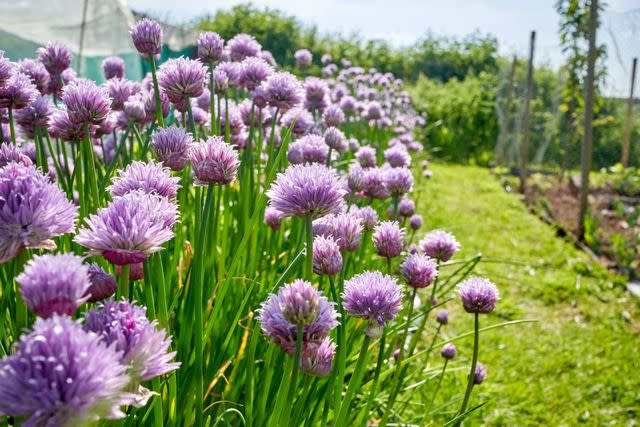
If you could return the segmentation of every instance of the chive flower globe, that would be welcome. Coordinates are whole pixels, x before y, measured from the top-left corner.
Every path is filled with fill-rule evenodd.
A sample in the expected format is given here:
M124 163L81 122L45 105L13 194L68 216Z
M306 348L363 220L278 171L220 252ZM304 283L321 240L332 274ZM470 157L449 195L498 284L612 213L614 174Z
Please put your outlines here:
M252 91L263 83L274 71L272 66L267 63L264 59L257 57L249 57L240 62L238 81L239 85L249 91Z
M415 289L424 288L432 284L438 274L436 263L430 258L424 255L418 254L411 254L405 258L404 262L400 266L401 273L407 284L409 286Z
M224 47L224 40L218 33L212 32L204 32L199 35L197 42L198 57L203 63L216 64L221 61Z
M414 214L409 218L410 228L413 230L417 230L421 228L423 224L423 218L422 216L418 214Z
M325 109L322 116L324 123L327 127L338 127L345 122L345 115L344 113L338 104L332 104Z
M329 102L328 97L328 87L325 80L315 77L307 77L304 82L305 98L304 107L311 111L322 111L327 107Z
M67 199L65 193L56 185L50 182L49 177L43 174L33 166L27 166L21 163L12 162L0 169L0 264L8 262L20 253L24 248L45 249L55 249L56 245L51 239L57 236L73 231L78 213L78 208Z
M292 133L297 136L300 136L308 134L314 123L313 116L306 109L300 108L293 108L285 113L282 118L282 123L285 128L290 128L293 124Z
M97 214L92 214L86 219L86 223L78 232L74 239L75 242L89 249L88 254L94 256L103 256L108 262L118 265L137 264L147 259L149 255L164 249L161 245L171 239L174 235L172 228L178 217L177 206L166 198L158 195L145 193L141 191L135 191L116 198L104 208L98 209Z
M17 68L19 72L29 77L32 83L34 84L41 95L46 95L48 92L50 81L50 75L42 63L36 59L24 58L17 62Z
M385 173L383 169L376 167L371 167L363 171L363 191L365 196L371 199L386 200L390 194L387 185Z
M437 322L442 325L447 325L448 323L448 311L443 309L438 312L436 318Z
M237 150L231 145L225 142L223 137L213 136L191 145L188 154L195 177L194 185L199 186L205 186L210 184L217 185L225 185L233 182L236 178L238 168L240 164Z
M373 339L382 335L384 326L398 314L402 307L402 289L394 278L376 271L366 271L353 277L345 282L342 296L344 309L350 316L365 319L368 323L364 333Z
M479 385L483 383L486 378L487 374L486 370L483 364L479 362L477 362L476 367L473 378L473 384L475 385Z
M394 196L401 196L411 191L413 187L413 174L407 167L398 167L396 168L390 168L385 170L385 182L387 190Z
M357 160L363 168L368 168L375 167L377 163L376 156L376 151L374 148L367 146L363 146L356 152L355 156Z
M37 48L37 58L44 66L49 73L55 76L59 76L64 71L69 68L72 60L72 56L68 48L64 44L57 42L49 42L43 47Z
M207 70L205 66L198 61L182 57L169 59L158 68L158 83L162 91L167 97L172 104L176 105L185 102L185 98L196 98L201 95L204 89L205 80L207 76Z
M110 274L109 274L96 263L93 263L88 266L88 276L90 285L85 294L88 298L87 301L92 302L96 302L104 300L114 295L117 289L117 280Z
M14 72L13 75L5 85L0 87L0 108L10 108L14 110L19 110L25 108L34 101L39 94L35 85L32 83L30 78L24 74L18 72Z
M13 162L20 163L25 166L31 166L33 162L30 157L24 154L21 148L14 144L10 142L2 142L0 145L0 168L1 168Z
M360 218L362 222L363 227L365 231L372 231L377 224L379 219L377 211L370 206L363 206L353 213Z
M340 248L332 236L324 237L326 236L319 235L314 238L313 249L313 269L316 274L323 275L333 276L339 273L342 269L343 263L343 259L340 252Z
M138 93L141 91L140 85L135 82L122 78L113 78L106 81L105 86L111 100L111 109L117 111L121 111L124 107L125 102L132 96Z
M125 73L125 64L123 59L119 57L115 56L111 56L102 61L102 67L105 79L107 80L115 78L120 79L124 79Z
M193 142L192 136L187 132L185 128L169 127L160 130L154 133L152 139L151 146L156 158L166 166L175 171L182 171L189 161L188 155L188 151Z
M330 338L326 338L319 343L313 342L306 346L301 354L300 365L300 370L308 375L319 377L327 376L331 371L333 364L333 359L335 354L336 346L331 340Z
M229 51L230 60L237 62L241 62L248 57L254 57L258 56L261 50L261 47L259 43L253 36L246 34L237 34L227 42L227 47Z
M361 235L363 230L362 219L358 215L351 213L339 213L331 217L332 234L341 250L345 252L355 252L360 246Z
M125 300L118 301L108 301L85 313L85 330L97 334L107 345L115 347L121 357L121 362L128 367L128 373L135 383L147 381L175 370L179 368L180 363L171 361L177 353L169 351L171 340L164 329L158 329L157 321L149 321L146 315L146 308Z
M64 109L58 109L53 112L49 122L49 131L52 136L68 142L76 142L86 139L83 123L75 123L71 121L66 110ZM96 128L90 126L89 131L91 132Z
M344 144L346 140L344 133L335 127L330 127L325 130L324 135L324 140L327 145L334 150L339 151L343 151Z
M292 74L287 72L276 72L269 76L261 86L264 97L268 105L283 110L288 110L300 104L303 100L304 92L301 84L297 78Z
M381 256L385 258L392 258L400 256L403 249L404 228L400 228L398 221L381 221L374 229L373 235L372 239L377 252Z
M487 279L474 277L466 280L458 285L457 289L465 310L469 313L482 313L486 314L493 311L498 300L500 299L498 290L494 284Z
M141 54L145 56L160 54L162 50L163 38L163 30L160 24L156 21L148 18L144 18L136 23L130 30L130 34L136 50Z
M281 221L283 217L282 213L272 207L268 206L265 208L264 219L264 223L268 226L275 231L279 230L281 226Z
M13 74L13 67L12 63L8 58L4 57L4 51L0 50L0 87L4 87L8 83L11 78Z
M318 163L308 165L293 165L288 167L284 173L279 173L275 181L266 194L272 207L289 216L297 216L302 217L309 216L314 219L332 213L341 211L343 204L343 197L346 192L342 187L341 183L336 171Z
M436 230L426 234L423 239L419 243L419 245L425 255L443 262L450 260L453 255L459 250L460 246L455 237L450 233L440 230Z
M296 62L297 67L303 70L308 68L311 66L313 57L312 53L307 49L301 49L296 51L294 55Z
M107 90L104 86L98 87L91 81L82 79L78 79L66 86L63 91L62 100L66 108L69 118L72 123L87 125L101 125L107 118L111 110L111 101Z
M120 410L120 406L128 404L130 400L124 392L129 382L125 366L120 362L121 354L101 340L96 334L84 331L79 323L66 316L54 316L47 319L37 319L31 331L20 337L12 354L0 360L0 415L26 418L22 426L65 426L84 425L98 418L124 418L125 414Z
M443 346L440 353L443 358L448 359L453 359L455 358L457 354L457 350L454 344L452 343L448 343Z
M262 303L257 319L260 324L262 332L281 348L285 352L290 355L294 355L296 349L297 331L298 326L286 320L283 313L283 306L291 301L285 301L282 289L276 294L270 294L267 300ZM334 307L335 303L330 303L318 290L318 302L319 308L317 316L313 322L305 326L303 330L303 350L311 344L322 342L338 324L337 318L340 317Z
M282 287L279 292L281 299L280 303L283 316L290 323L300 326L306 326L315 321L319 314L320 308L320 299L321 295L317 289L310 283L304 280L296 279L293 282Z
M17 111L15 115L15 120L24 134L30 138L34 137L37 127L44 128L48 126L50 118L54 110L53 104L48 97L38 96L33 102L26 107Z
M47 318L55 314L72 316L78 307L87 300L85 294L90 285L88 274L88 269L82 262L81 258L71 253L54 255L48 254L33 257L26 265L23 272L15 278L20 287L20 293L27 306L40 317Z
M323 138L318 135L310 134L304 136L290 144L287 154L287 158L292 165L307 163L325 164L329 153L329 148L325 143Z
M391 167L395 168L408 167L411 161L411 157L404 146L398 145L390 148L384 151L384 156Z
M112 197L119 197L131 192L140 190L145 193L152 194L157 194L170 200L174 200L180 187L178 183L180 178L171 176L169 169L151 160L150 162L135 161L127 166L124 170L118 170L118 175L112 179L111 185L106 188Z

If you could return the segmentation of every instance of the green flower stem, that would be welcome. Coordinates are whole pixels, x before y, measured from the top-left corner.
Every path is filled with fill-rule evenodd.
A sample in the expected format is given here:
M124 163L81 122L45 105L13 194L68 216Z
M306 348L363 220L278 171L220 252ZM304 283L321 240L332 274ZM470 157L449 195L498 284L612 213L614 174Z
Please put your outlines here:
M119 285L118 290L125 299L129 300L129 292L130 264L126 264L121 266L121 270L119 278Z
M209 87L210 91L210 105L211 127L211 135L214 135L216 131L215 110L215 89L214 66L214 62L209 62L210 77Z
M471 394L474 384L474 380L475 372L477 364L479 348L479 313L474 313L474 345L471 368L469 372L467 385L464 398L460 409L458 415L464 414L467 408ZM455 425L459 426L461 424L462 420L461 420Z
M312 219L311 215L306 215L305 218L306 244L306 250L307 248L305 279L312 283L313 275L313 240Z
M89 204L91 208L99 206L100 202L97 183L95 164L93 148L93 144L91 140L88 124L84 123L85 140L83 150L85 157L84 163L86 167L86 175L88 179L91 195L91 203Z
M368 348L371 338L367 335L365 335L361 346L359 356L352 376L349 383L345 397L341 405L338 417L334 425L337 427L348 426L347 418L347 414L349 411L353 397L357 389L359 389L364 373L368 356Z
M369 394L365 411L364 411L361 426L365 427L367 422L370 417L370 412L372 408L376 393L380 375L382 365L384 362L384 354L386 341L386 337L387 329L385 328L379 343L379 350L377 362L372 385Z
M393 220L395 221L397 220L398 210L399 198L398 194L394 194L393 197Z
M435 388L429 405L429 409L431 409L441 385L443 378L445 374L449 359L445 359L444 363L443 368L439 377L437 384Z
M15 341L17 341L22 330L28 326L28 314L27 307L18 289L18 284L15 282L15 289L16 295L15 299L16 305L16 334ZM16 276L21 273L24 265L29 258L29 252L24 248L16 257L14 261L14 281Z
M300 325L297 326L296 350L294 358L294 363L292 369L291 379L289 385L286 402L293 403L295 398L297 383L297 379L299 371L299 367L303 343L304 327ZM291 411L289 410L284 410L281 415L282 415L279 425L285 427L289 426L289 422Z
M334 394L334 413L336 417L340 408L342 392L346 366L346 346L345 327L346 319L341 299L337 291L334 278L333 276L329 276L330 286L333 299L338 305L338 309L340 316L340 322L337 329L337 345L336 356L337 362L334 368L335 373ZM344 264L343 269L347 267Z
M156 71L155 58L153 54L149 54L149 61L151 68L152 77L154 89L154 93L156 106L156 121L159 126L163 128L165 127L164 120L162 112L162 107L160 98L160 94Z
M7 107L8 113L9 124L11 140L14 145L16 145L16 136L13 117L13 108L10 106Z
M185 103L186 103L189 122L189 126L194 139L195 140L197 140L197 132L193 115L192 110L191 103L189 97L185 96Z

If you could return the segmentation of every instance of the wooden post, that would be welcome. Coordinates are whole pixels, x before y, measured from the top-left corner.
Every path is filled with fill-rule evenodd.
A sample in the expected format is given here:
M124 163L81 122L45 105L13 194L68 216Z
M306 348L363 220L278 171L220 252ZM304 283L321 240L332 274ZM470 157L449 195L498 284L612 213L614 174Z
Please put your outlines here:
M632 122L632 118L634 99L634 89L636 73L637 63L637 58L633 58L631 77L630 87L630 91L627 103L627 109L625 122L624 133L622 156L621 162L623 167L627 167L629 162L630 142Z
M530 106L533 89L533 64L535 41L536 32L532 30L530 38L530 50L527 77L527 86L525 102L524 115L523 135L522 140L520 162L520 192L524 194L526 186L527 172L527 165L529 153L529 143L530 137L529 133L530 121Z
M513 85L516 67L517 65L517 56L514 55L509 75L507 90L507 98L503 120L503 123L501 127L496 148L496 161L497 165L503 165L504 160L506 144L511 117L511 115L513 92Z
M589 19L589 48L587 58L587 69L585 93L584 106L584 134L581 152L581 176L580 199L578 223L578 237L582 240L584 237L584 220L587 214L589 186L589 176L592 165L593 114L594 94L594 83L596 52L596 35L598 16L598 0L591 0Z

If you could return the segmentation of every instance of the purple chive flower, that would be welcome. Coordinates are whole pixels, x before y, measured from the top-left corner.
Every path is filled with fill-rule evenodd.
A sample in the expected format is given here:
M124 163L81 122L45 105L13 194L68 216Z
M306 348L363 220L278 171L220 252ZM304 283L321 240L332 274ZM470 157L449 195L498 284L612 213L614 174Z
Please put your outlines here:
M52 136L68 142L77 142L85 139L85 134L82 123L74 123L70 120L66 110L64 109L60 109L54 111L50 119L49 130ZM93 127L90 127L91 132Z
M394 168L407 167L409 166L411 161L411 157L404 147L400 145L396 145L384 151L384 156L388 163Z
M331 218L332 226L332 234L340 248L341 251L352 252L356 251L360 245L360 240L363 228L362 219L357 215L349 213L339 213Z
M268 226L275 231L279 230L281 226L281 221L284 215L279 211L269 206L265 207L264 219L264 223Z
M266 193L271 206L288 216L304 216L309 215L314 219L335 212L340 211L343 205L343 197L345 192L335 171L322 165L312 164L310 165L294 165L287 168L284 173L279 173L275 181Z
M477 362L475 372L474 371L473 384L475 385L479 385L483 383L486 378L487 375L486 370L483 364L479 362Z
M401 196L411 191L413 186L413 174L407 167L398 167L396 168L390 168L385 170L385 181L387 189L392 195Z
M69 50L64 44L56 42L49 42L45 47L41 47L37 49L38 60L42 63L48 72L53 75L58 76L70 66L72 60L72 56Z
M427 169L429 165L429 161L427 160L422 160L420 164L423 169Z
M90 285L85 294L88 298L88 302L97 302L108 298L115 294L117 287L116 279L111 275L106 272L96 263L93 263L88 266L88 276Z
M327 127L338 127L345 122L345 117L344 113L340 107L340 106L336 104L332 104L325 109L322 117L324 122Z
M171 361L175 356L177 352L170 352L171 336L167 337L166 330L157 328L157 321L150 322L146 316L146 308L125 300L119 301L108 301L85 313L86 324L85 329L98 335L107 344L114 347L120 352L122 361L128 368L128 372L135 382L148 381L158 376L166 374L179 368L180 363Z
M382 108L379 102L375 101L370 101L367 105L365 112L365 118L369 120L378 120L382 118L383 114Z
M253 91L257 87L261 85L274 71L272 66L262 59L257 57L249 57L240 62L238 81L239 85L249 91Z
M305 95L305 108L312 111L316 110L323 111L328 105L328 87L325 80L315 77L308 77L305 81L304 85Z
M343 263L343 259L340 252L340 248L333 237L316 236L314 240L313 249L313 268L315 273L319 275L326 275L333 276L337 274L341 271Z
M151 145L154 153L158 160L170 168L175 171L181 171L188 164L188 151L193 142L191 135L187 132L185 128L169 127L158 131L153 135Z
M27 107L17 111L16 110L15 119L21 129L27 136L32 137L34 136L36 127L45 127L49 124L49 119L53 112L54 108L53 104L48 97L39 96Z
M363 146L356 152L355 156L358 161L363 168L370 168L375 167L377 163L376 156L376 150L372 147L367 146Z
M319 343L313 342L307 345L301 355L300 364L300 370L308 375L321 377L329 374L332 368L333 358L335 354L336 346L331 340L330 338L326 338Z
M374 338L381 336L384 326L398 314L402 307L402 289L393 277L381 273L377 271L366 271L353 277L345 282L342 296L344 309L350 316L361 318L369 322L365 332L369 337Z
M378 254L379 255L386 258L393 258L401 255L403 247L403 239L405 230L399 226L398 221L382 221L374 229L374 233L372 238Z
M190 146L188 155L191 162L195 177L194 185L201 186L205 186L210 184L223 185L233 182L236 178L239 165L238 153L233 146L224 142L224 137L212 136L206 140L202 140Z
M297 67L303 70L309 68L312 64L313 55L309 50L305 49L301 49L296 51L294 55L296 62Z
M423 239L418 243L425 255L443 262L450 260L453 255L459 250L460 245L452 234L441 230L437 230L426 234Z
M10 60L4 57L4 51L0 50L0 87L4 87L8 82L11 78L13 74L13 66Z
M227 47L229 51L230 60L237 62L241 62L248 57L255 57L259 55L261 49L260 45L253 36L246 34L238 34L227 42Z
M163 92L174 105L184 102L186 98L196 98L201 95L204 89L204 83L207 76L207 68L198 61L181 57L169 59L158 68L158 82L160 87Z
M410 217L409 222L410 220L410 226L412 230L417 230L421 228L423 224L423 220L422 216L418 214L415 214Z
M179 182L180 178L171 176L169 169L152 161L147 163L140 161L136 161L126 166L125 170L119 170L118 175L112 179L112 184L107 189L113 198L135 191L140 190L145 193L156 194L171 200L175 198L180 187Z
M333 59L331 55L329 54L323 54L321 58L321 63L323 64L327 64L331 62L332 62Z
M122 58L116 56L112 56L106 58L102 63L102 67L105 79L107 80L115 78L120 79L124 79L125 71L125 64Z
M240 74L240 64L235 62L221 62L214 70L214 79L216 87L215 89L215 93L220 95L226 93L228 88L237 87ZM217 80L221 80L220 84Z
M215 64L221 61L224 47L224 41L220 35L214 32L204 32L199 35L197 42L198 58L204 63L210 64Z
M443 346L440 353L443 358L448 359L452 359L456 357L457 353L456 346L452 343L448 343Z
M19 72L29 77L31 81L42 95L47 94L50 82L50 75L42 63L37 60L27 58L18 61L17 68Z
M286 320L283 314L283 305L285 302L282 294L284 287L276 294L270 294L266 301L262 303L257 319L261 326L261 331L288 354L294 355L296 347L297 325ZM313 344L319 344L338 324L337 318L340 317L334 307L335 303L331 303L318 291L318 304L319 308L317 316L313 322L305 326L303 332L304 349Z
M136 95L131 97L125 102L123 106L122 113L126 119L129 124L134 124L143 125L147 118L145 107L141 94Z
M77 79L77 75L73 69L68 68L59 75L50 75L50 79L49 86L47 92L52 94L56 99L60 99L62 95L62 91L64 87Z
M48 177L33 167L13 162L0 169L0 264L12 260L23 248L53 249L57 246L51 239L62 234L72 232L77 215L77 207L68 201L63 191L56 185L51 183Z
M300 108L292 108L283 115L282 120L283 127L290 128L293 124L292 133L297 136L300 136L308 134L314 123L313 117L306 109Z
M326 161L328 154L329 147L325 144L324 139L318 135L309 134L290 144L287 154L287 158L291 164L313 163L324 164Z
M293 74L286 72L277 72L269 76L265 82L261 85L267 104L281 110L288 110L300 104L303 100L304 92L301 84Z
M18 110L26 107L34 101L38 95L38 92L36 87L28 76L21 73L15 72L9 81L4 86L0 86L0 108L11 108L14 110Z
M320 309L320 301L321 293L310 283L301 279L296 279L290 284L285 285L279 290L280 302L280 306L284 319L290 323L300 326L306 326L312 323L317 319Z
M110 106L111 102L108 91L105 87L98 87L90 80L79 79L64 87L62 96L69 118L72 123L82 124L99 125L103 123L107 118L111 110Z
M363 175L363 187L364 195L372 199L377 199L384 200L389 197L389 191L387 188L384 170L377 167L373 167L364 170Z
M364 230L368 231L372 231L378 222L378 215L376 211L370 206L364 206L353 213L358 217L361 218Z
M443 325L447 325L448 323L448 314L447 310L441 309L437 314L436 319L439 324Z
M34 256L26 265L23 272L17 276L16 280L20 286L20 293L27 306L40 317L47 318L55 314L72 316L78 307L87 300L86 292L90 285L88 274L88 269L82 262L82 258L72 254L65 254Z
M405 258L404 262L400 266L401 273L409 287L416 288L425 288L432 284L438 274L436 263L430 258L424 255L418 254L411 254Z
M487 279L479 278L470 278L459 284L457 288L464 308L469 313L489 313L493 311L498 300L500 299L498 290L494 284Z
M345 136L343 132L338 129L334 127L330 127L325 130L324 135L324 139L326 144L333 149L337 151L342 151L345 141Z
M116 111L121 111L124 107L124 103L132 96L141 92L140 84L123 78L113 78L108 80L105 85L109 94L111 101L111 108Z
M23 152L20 147L9 142L0 143L0 168L1 168L12 162L20 163L26 166L31 166L33 163L31 159L26 155Z
M266 50L262 50L259 55L260 57L268 63L273 66L277 66L276 61L271 52Z
M163 38L163 30L160 24L156 21L148 18L144 18L136 23L130 30L130 34L136 50L141 54L145 56L160 54L162 50Z
M356 162L350 163L347 179L347 183L351 194L354 195L359 192L363 190L364 184L364 171L360 164Z
M352 96L348 95L345 96L340 99L340 107L346 115L347 114L353 114L356 110L356 101Z
M166 198L137 191L128 193L115 199L104 208L98 209L97 214L91 214L86 221L86 225L80 229L74 239L75 242L89 249L88 255L102 255L108 262L118 265L135 264L144 261L151 254L163 249L161 245L173 237L172 228L178 217L177 206Z
M398 203L398 215L405 218L410 217L414 214L415 210L415 203L409 197L405 195Z
M129 382L125 366L120 363L121 354L112 346L107 346L96 334L85 332L79 323L66 316L55 316L48 319L37 319L32 331L22 336L15 346L14 353L0 360L0 414L17 417L25 416L24 426L64 426L83 425L99 418L124 418L125 414L120 410L120 406L130 403L124 391Z

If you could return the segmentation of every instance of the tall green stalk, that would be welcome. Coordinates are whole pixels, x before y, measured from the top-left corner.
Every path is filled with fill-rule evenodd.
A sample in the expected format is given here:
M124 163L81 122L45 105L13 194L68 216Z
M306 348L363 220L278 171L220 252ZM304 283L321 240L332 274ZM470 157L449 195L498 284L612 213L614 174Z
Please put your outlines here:
M156 106L156 121L160 127L165 128L164 120L162 112L162 107L158 82L155 62L155 58L154 54L149 54L149 57L148 57L151 68L152 77L154 90L154 94Z
M460 409L457 416L464 414L467 408L471 394L474 384L474 378L477 364L479 348L479 313L474 313L474 344L471 368L470 368L467 385L464 398ZM459 426L462 422L462 420L459 420L456 425Z
M370 336L365 335L361 346L358 359L352 376L350 380L344 400L342 401L338 417L334 425L337 427L347 426L347 414L351 406L351 402L356 391L360 387L364 373L368 356L368 348L370 341Z
M311 282L313 277L313 244L312 215L306 215L305 218L306 249L307 251L306 262L306 266L305 277L307 281Z

